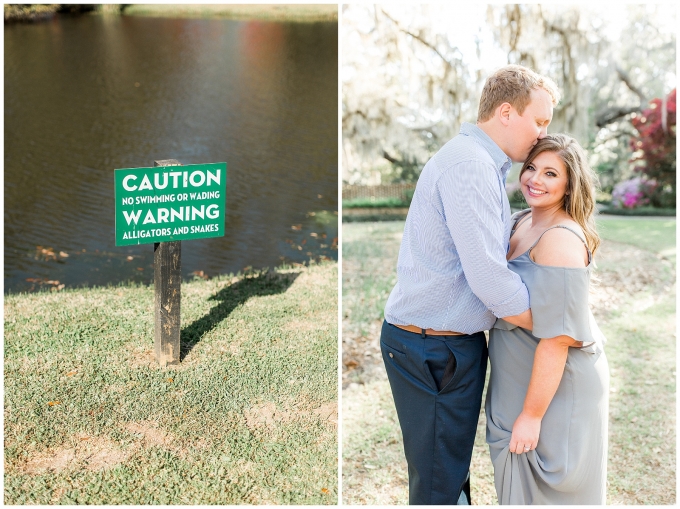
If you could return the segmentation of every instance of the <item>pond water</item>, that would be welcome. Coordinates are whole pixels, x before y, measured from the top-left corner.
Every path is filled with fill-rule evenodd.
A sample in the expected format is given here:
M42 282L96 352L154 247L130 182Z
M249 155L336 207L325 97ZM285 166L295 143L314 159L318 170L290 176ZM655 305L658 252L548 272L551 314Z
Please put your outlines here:
M337 23L285 23L221 20L148 18L129 16L88 15L77 17L60 16L43 23L6 25L4 32L4 292L113 284L128 281L153 283L153 244L115 247L114 168L152 167L155 160L176 159L185 164L228 162L225 237L182 242L182 274L185 278L234 272L337 257L338 150Z

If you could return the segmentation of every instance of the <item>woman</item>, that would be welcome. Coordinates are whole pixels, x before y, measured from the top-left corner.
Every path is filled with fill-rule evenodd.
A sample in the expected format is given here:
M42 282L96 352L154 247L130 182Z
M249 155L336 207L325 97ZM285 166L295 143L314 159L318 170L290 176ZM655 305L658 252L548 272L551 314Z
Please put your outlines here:
M609 371L603 348L604 340L588 308L588 298L592 256L600 242L594 224L594 174L588 165L583 151L576 141L566 135L551 135L538 141L520 171L522 191L530 208L516 214L508 253L509 267L521 276L529 291L533 318L533 332L519 328L499 319L490 333L489 352L491 372L486 404L487 438L494 467L495 484L500 504L605 504Z

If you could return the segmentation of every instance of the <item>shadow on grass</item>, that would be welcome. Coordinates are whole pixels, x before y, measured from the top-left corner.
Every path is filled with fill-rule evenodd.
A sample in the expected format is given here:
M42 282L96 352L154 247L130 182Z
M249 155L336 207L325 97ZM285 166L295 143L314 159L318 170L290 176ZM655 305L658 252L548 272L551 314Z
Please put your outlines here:
M189 354L196 344L200 342L204 335L216 327L220 322L228 317L234 309L252 297L272 295L285 292L293 283L300 273L291 273L281 274L273 272L261 272L254 275L248 275L243 279L234 284L227 286L208 299L210 301L219 301L218 305L212 308L206 315L183 328L180 334L180 343L181 347L180 362Z

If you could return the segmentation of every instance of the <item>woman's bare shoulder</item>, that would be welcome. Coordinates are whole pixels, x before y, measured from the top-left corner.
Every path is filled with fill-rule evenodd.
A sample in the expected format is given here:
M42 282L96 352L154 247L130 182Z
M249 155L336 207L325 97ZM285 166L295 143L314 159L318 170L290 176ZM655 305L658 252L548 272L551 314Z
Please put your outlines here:
M588 252L586 247L583 242L584 235L580 226L574 221L560 221L560 225L565 226L570 229L562 228L552 228L545 232L538 243L531 252L531 258L537 263L542 265L562 267L586 267L588 264Z

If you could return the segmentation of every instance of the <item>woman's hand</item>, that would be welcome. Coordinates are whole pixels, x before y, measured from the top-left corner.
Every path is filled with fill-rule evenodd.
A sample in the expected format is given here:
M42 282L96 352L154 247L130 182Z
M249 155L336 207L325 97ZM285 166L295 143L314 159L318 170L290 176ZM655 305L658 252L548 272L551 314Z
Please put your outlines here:
M509 450L514 453L519 454L525 453L536 448L540 434L541 422L541 418L531 416L523 411L518 417L513 426Z
M569 346L575 342L573 338L566 336L560 336L553 338L541 339L534 354L534 360L531 377L522 412L514 423L512 433L509 450L514 453L520 454L536 448L539 437L542 419L549 405L557 390L564 371L568 355Z

